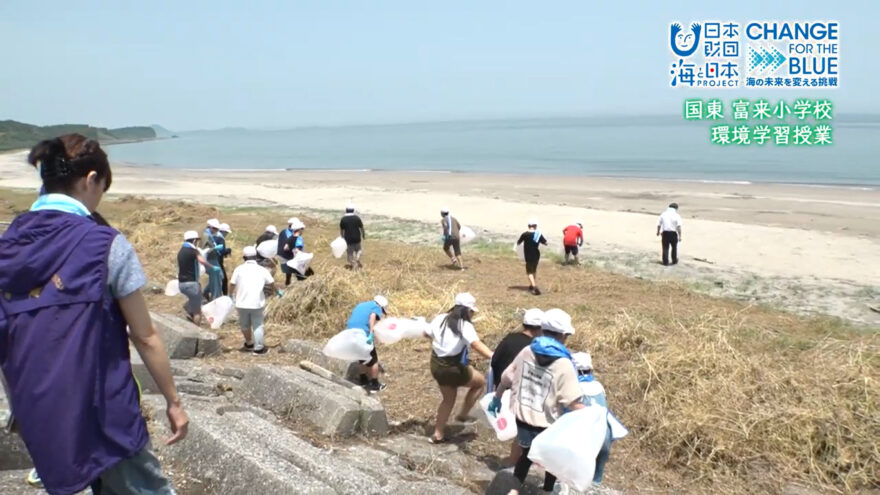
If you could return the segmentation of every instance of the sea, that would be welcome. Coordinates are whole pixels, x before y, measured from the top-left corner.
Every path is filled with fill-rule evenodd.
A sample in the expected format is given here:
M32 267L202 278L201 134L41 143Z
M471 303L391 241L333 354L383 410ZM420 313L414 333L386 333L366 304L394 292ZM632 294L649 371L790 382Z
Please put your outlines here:
M712 145L708 123L655 117L633 118L547 118L325 127L304 127L282 130L228 129L177 133L175 137L112 146L108 150L113 162L186 169L254 170L399 171L430 171L456 173L533 174L643 178L711 182L755 183L759 182L866 187L880 186L880 119L855 117L832 122L832 145Z

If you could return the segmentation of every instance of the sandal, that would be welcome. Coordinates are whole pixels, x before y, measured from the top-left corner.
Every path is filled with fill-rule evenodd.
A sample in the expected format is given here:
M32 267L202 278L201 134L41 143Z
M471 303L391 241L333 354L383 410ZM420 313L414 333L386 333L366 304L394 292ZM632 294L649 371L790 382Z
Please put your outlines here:
M444 444L448 442L448 439L444 437L445 438L439 438L439 439L433 436L432 435L429 439L429 443L435 445Z

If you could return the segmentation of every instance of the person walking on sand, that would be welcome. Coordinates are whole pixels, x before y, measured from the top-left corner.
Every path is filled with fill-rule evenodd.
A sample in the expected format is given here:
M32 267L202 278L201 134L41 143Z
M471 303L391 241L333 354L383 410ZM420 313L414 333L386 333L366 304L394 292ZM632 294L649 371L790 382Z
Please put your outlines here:
M516 245L523 244L523 250L527 275L530 283L529 292L535 295L540 295L541 292L536 283L536 273L540 257L540 245L547 245L547 241L537 228L537 220L533 218L528 221L528 230L520 235Z
M485 378L469 364L469 351L471 347L486 358L492 359L492 351L480 341L472 322L473 314L478 311L475 298L469 293L461 293L455 296L454 306L448 313L439 315L434 318L424 333L425 337L432 339L432 353L430 361L431 374L439 386L442 399L438 407L434 431L430 439L431 443L442 443L446 441L445 428L456 401L458 388L465 386L468 390L456 420L462 422L470 421L469 413L482 393L485 382Z
M441 208L441 221L443 245L443 250L450 258L452 266L458 265L461 270L465 270L461 253L460 232L461 226L458 220L451 215L447 207Z
M532 442L537 436L559 418L565 410L577 410L585 407L582 401L582 392L578 384L571 354L564 344L568 337L574 334L570 316L563 310L555 308L545 312L542 322L543 335L534 339L528 347L524 348L504 372L488 409L493 415L501 411L501 397L506 390L510 390L510 406L516 417L518 443L523 450L514 468L514 476L520 483L524 483L532 463L528 456ZM550 493L554 488L557 479L552 473L546 472L544 480L543 490ZM518 490L512 490L510 494L518 494Z
M385 389L386 385L378 380L380 369L374 339L374 327L377 322L387 315L388 300L384 296L378 295L370 301L362 302L355 306L347 323L346 329L354 328L363 330L367 335L367 341L372 347L369 360L360 362L360 384L369 392L377 392Z
M264 354L268 350L264 345L264 331L263 322L266 299L264 288L268 286L276 290L273 276L268 270L257 263L257 252L255 246L246 246L243 250L244 263L235 268L230 282L241 329L244 339L243 351L252 351L256 354Z
M97 142L79 134L70 134L38 143L28 155L28 162L37 168L46 190L26 213L17 216L0 240L0 368L8 389L11 412L45 489L51 494L72 494L90 487L94 493L146 493L168 495L175 493L149 446L149 433L140 409L138 389L131 370L129 344L135 347L164 397L172 436L165 442L170 445L186 437L189 421L175 388L165 348L153 324L141 289L147 281L134 249L120 232L98 220L95 212L112 179L109 160Z
M583 243L583 239L582 222L578 221L566 227L563 231L563 239L565 263L569 263L569 255L573 256L574 262L575 264L579 264L578 254L579 252L579 248Z
M340 236L346 241L347 247L347 261L352 270L363 268L360 261L362 252L362 242L366 237L364 226L360 217L356 214L354 205L348 204L345 209L345 213L340 222Z
M504 372L524 348L530 345L534 338L542 335L541 328L544 312L537 308L531 308L525 312L522 323L521 331L512 332L503 338L496 348L491 361L492 385L490 392L498 387ZM514 441L511 445L509 460L511 465L516 463L522 452L518 442Z
M677 244L682 241L682 221L678 211L678 204L673 201L668 207L660 216L658 220L656 235L661 236L662 252L662 263L664 266L668 265L670 247L673 266L678 263L677 250Z
M179 291L187 298L184 308L190 320L197 326L201 323L202 290L199 281L199 265L203 265L207 271L219 271L219 267L213 265L202 256L196 245L199 239L199 234L195 231L188 231L184 233L184 242L177 255Z

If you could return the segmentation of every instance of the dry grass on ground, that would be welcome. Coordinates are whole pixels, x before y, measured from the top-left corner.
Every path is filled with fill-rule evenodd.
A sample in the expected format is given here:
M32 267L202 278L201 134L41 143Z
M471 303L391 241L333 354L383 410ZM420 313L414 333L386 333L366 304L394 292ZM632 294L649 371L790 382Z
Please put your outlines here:
M520 320L522 310L531 306L560 307L572 314L577 331L569 347L591 352L614 411L631 430L631 435L615 445L607 473L608 485L641 492L777 492L792 482L834 492L851 492L880 486L880 385L880 343L876 330L854 329L830 319L807 319L777 311L694 294L681 285L644 282L585 268L564 267L550 260L543 261L538 276L545 295L535 298L522 289L526 278L521 264L512 255L464 250L468 271L449 270L439 247L367 240L364 273L351 273L330 257L328 245L337 232L334 226L300 215L307 223L306 247L315 253L315 277L294 286L282 299L271 302L267 342L274 347L291 337L322 341L342 329L353 304L381 292L389 297L393 314L431 316L449 307L455 291L472 291L482 309L475 327L491 348ZM183 230L200 229L207 217L219 216L236 230L229 242L236 254L271 222L279 226L293 211L229 210L128 198L105 203L106 216L132 239L151 280L161 284L175 275L175 257ZM428 371L429 343L406 341L378 349L390 384L381 397L392 420L429 425L440 397ZM466 445L470 453L492 459L505 455L506 446L482 436ZM274 351L261 357L229 351L214 360L248 363L269 361L290 364L286 355ZM227 324L220 332L225 348L236 349L241 343L235 324ZM150 307L177 312L182 301L151 294ZM26 200L14 195L5 207L7 216ZM476 360L476 367L485 370L486 361Z

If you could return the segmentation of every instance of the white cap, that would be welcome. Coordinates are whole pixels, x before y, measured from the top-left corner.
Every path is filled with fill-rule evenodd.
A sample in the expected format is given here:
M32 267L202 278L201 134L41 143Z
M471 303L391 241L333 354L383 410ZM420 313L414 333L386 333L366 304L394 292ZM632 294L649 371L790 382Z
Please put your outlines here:
M572 361L577 370L582 371L591 371L593 368L591 356L588 352L577 352L572 355Z
M582 228L583 227L583 223L582 220L578 220L574 223L577 225Z
M474 311L478 311L478 308L476 306L476 300L474 296L467 292L463 293L460 293L455 296L454 304L457 306L463 306L470 309Z
M541 327L543 331L549 331L566 335L571 335L575 333L575 331L571 323L571 318L569 314L558 308L553 308L545 312L542 322Z
M351 203L349 203L345 205L346 211L354 211L355 209L355 205Z
M299 221L297 217L292 217L288 219L287 224L289 225Z
M228 223L223 223L219 226L219 230L222 232L231 233L231 229Z
M268 225L265 229L266 232L270 232L277 235L277 228L273 225Z
M530 226L534 225L537 226L538 222L537 218L536 218L533 217L528 220L528 224L526 225Z
M447 207L442 207L440 211L442 215L443 214L448 214L449 212L449 208Z
M197 239L201 236L195 231L190 230L185 232L183 237L185 241L191 240L193 239Z
M256 257L257 255L257 251L255 246L245 246L243 249L243 256L246 257Z
M207 221L206 223L208 227L213 228L220 229L221 225L218 219L214 218L208 220Z
M523 318L523 325L535 326L540 327L542 324L544 313L541 309L535 308L531 308L526 311Z
M301 221L298 219L294 218L290 225L291 230L296 231L296 230L300 230L305 228L305 224Z
M373 300L375 302L383 309L387 308L388 303L388 299L381 295L376 295Z

